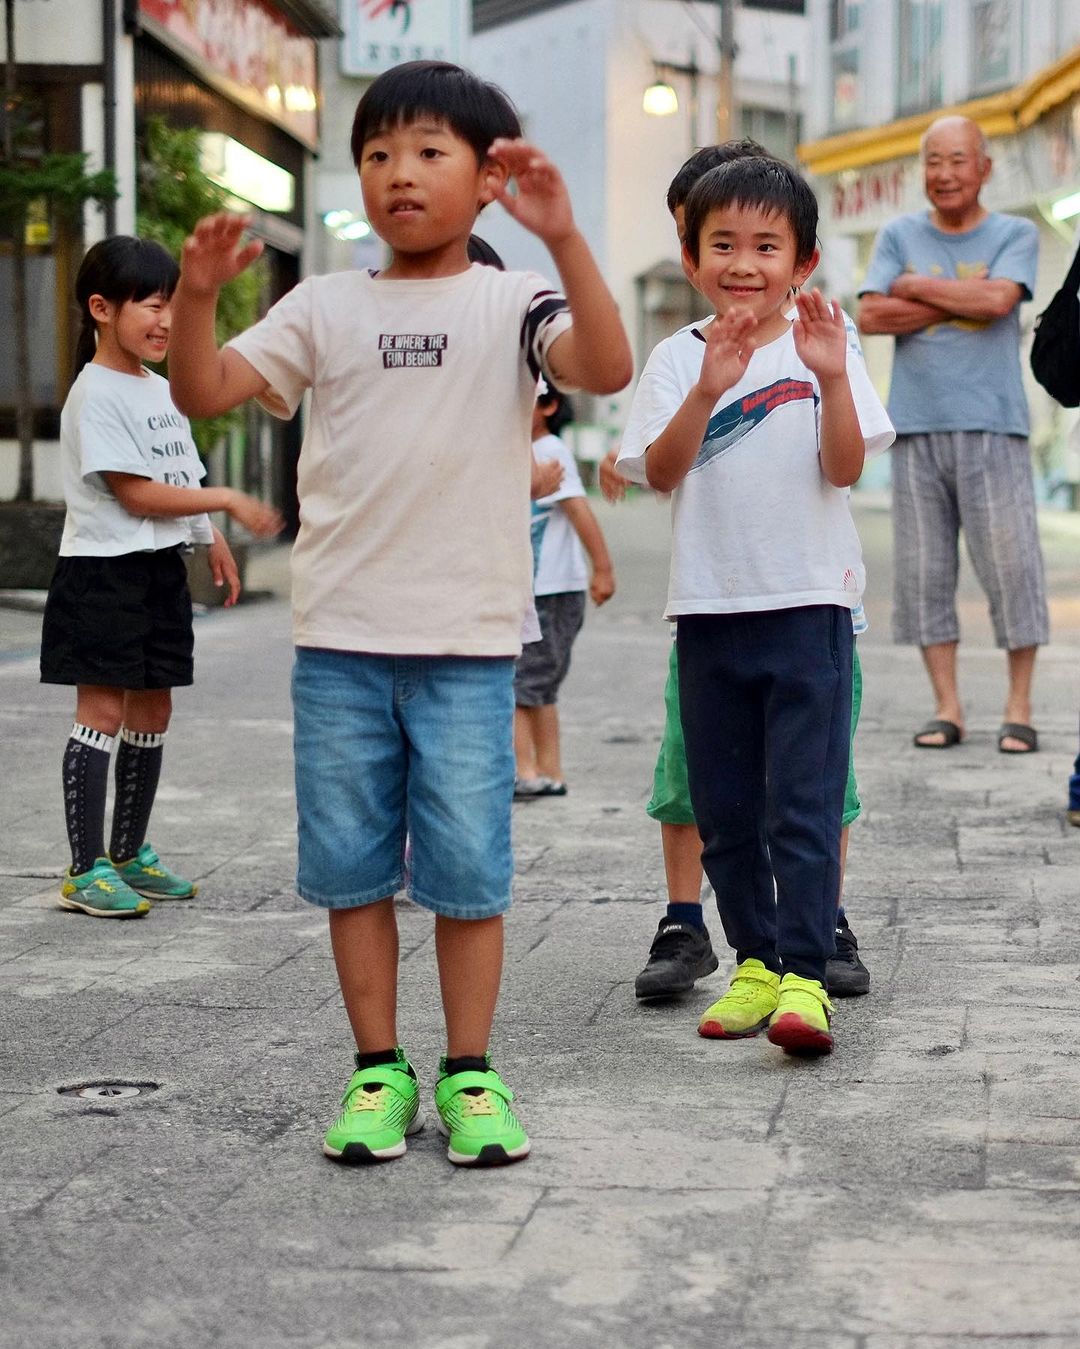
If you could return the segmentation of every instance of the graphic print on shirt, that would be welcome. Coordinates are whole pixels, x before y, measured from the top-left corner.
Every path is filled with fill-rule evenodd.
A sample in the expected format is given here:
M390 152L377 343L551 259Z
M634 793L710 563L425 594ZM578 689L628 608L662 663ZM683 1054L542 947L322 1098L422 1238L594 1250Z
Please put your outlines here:
M443 356L448 344L448 333L415 334L405 333L380 333L378 347L382 355L384 368L428 368L442 366Z
M789 403L810 400L816 405L820 401L811 382L793 379L782 379L761 389L747 394L721 409L710 418L701 447L689 472L698 471L729 450L764 421L767 416L776 409Z

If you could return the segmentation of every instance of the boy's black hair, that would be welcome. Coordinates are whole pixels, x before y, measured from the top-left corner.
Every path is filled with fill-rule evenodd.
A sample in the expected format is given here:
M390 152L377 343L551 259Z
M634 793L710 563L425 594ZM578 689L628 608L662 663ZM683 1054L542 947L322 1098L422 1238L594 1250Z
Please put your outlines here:
M539 395L536 401L542 410L553 403L552 411L544 413L545 426L550 434L558 435L564 427L574 420L574 411L570 397L546 381L548 391Z
M470 234L467 243L467 256L470 263L478 263L489 266L501 271L506 271L505 264L498 253L488 242L478 235Z
M354 164L359 168L365 141L387 130L411 124L427 116L446 126L472 146L480 165L495 138L519 138L523 132L518 115L508 96L497 86L456 65L446 62L425 60L401 64L380 75L362 95L354 117L350 145Z
M670 183L666 198L667 209L673 214L678 207L684 205L693 186L704 173L720 165L739 158L754 157L772 158L767 149L752 139L742 138L704 147L698 150L684 162Z
M759 210L784 217L791 226L795 239L797 264L808 262L815 249L818 219L817 201L808 183L796 170L783 161L770 157L757 156L736 159L712 169L703 175L690 191L685 204L685 240L687 249L695 265L699 259L700 235L709 213L716 209L734 206Z
M88 308L90 297L97 293L110 302L121 304L132 300L138 302L156 295L171 299L179 280L180 270L174 258L158 243L130 236L118 235L101 240L88 250L79 268L75 283L75 296L80 310L81 326L75 353L75 374L94 357L96 349L96 324Z

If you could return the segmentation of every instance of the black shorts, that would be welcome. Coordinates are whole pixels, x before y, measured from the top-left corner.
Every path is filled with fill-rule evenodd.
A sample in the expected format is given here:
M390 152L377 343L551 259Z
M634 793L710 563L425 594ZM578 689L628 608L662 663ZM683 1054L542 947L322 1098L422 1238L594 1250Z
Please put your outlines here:
M193 644L192 609L183 551L179 546L154 552L138 552L108 557L60 556L51 584L44 613L40 669L42 682L67 685L95 685L134 690L163 689L189 685L193 682Z
M537 596L535 602L542 636L540 640L524 645L516 667L514 685L515 705L521 707L550 706L557 702L558 691L569 670L572 647L584 621L586 594L582 590Z

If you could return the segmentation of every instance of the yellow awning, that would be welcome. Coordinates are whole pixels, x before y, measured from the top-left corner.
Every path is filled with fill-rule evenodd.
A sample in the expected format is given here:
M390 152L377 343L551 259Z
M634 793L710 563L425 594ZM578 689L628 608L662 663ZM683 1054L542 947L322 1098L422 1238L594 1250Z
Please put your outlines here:
M989 137L1014 135L1080 91L1080 49L1079 45L1052 65L1036 73L1021 85L991 96L932 110L873 128L864 128L800 145L797 152L800 162L815 174L826 175L918 154L921 136L933 121L944 115L964 115L975 121Z

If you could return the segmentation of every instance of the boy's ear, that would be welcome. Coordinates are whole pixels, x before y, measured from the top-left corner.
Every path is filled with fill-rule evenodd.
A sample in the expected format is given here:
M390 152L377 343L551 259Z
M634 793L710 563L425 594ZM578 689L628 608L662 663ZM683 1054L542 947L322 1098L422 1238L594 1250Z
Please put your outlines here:
M815 247L809 258L803 263L797 264L793 276L792 285L796 288L803 286L816 269L820 261L821 253L820 248Z
M685 241L681 244L681 263L684 274L691 285L697 288L697 283L696 278L698 269L698 265L694 260Z
M495 200L499 192L506 186L509 176L507 166L499 161L488 157L482 164L479 202L481 209Z

